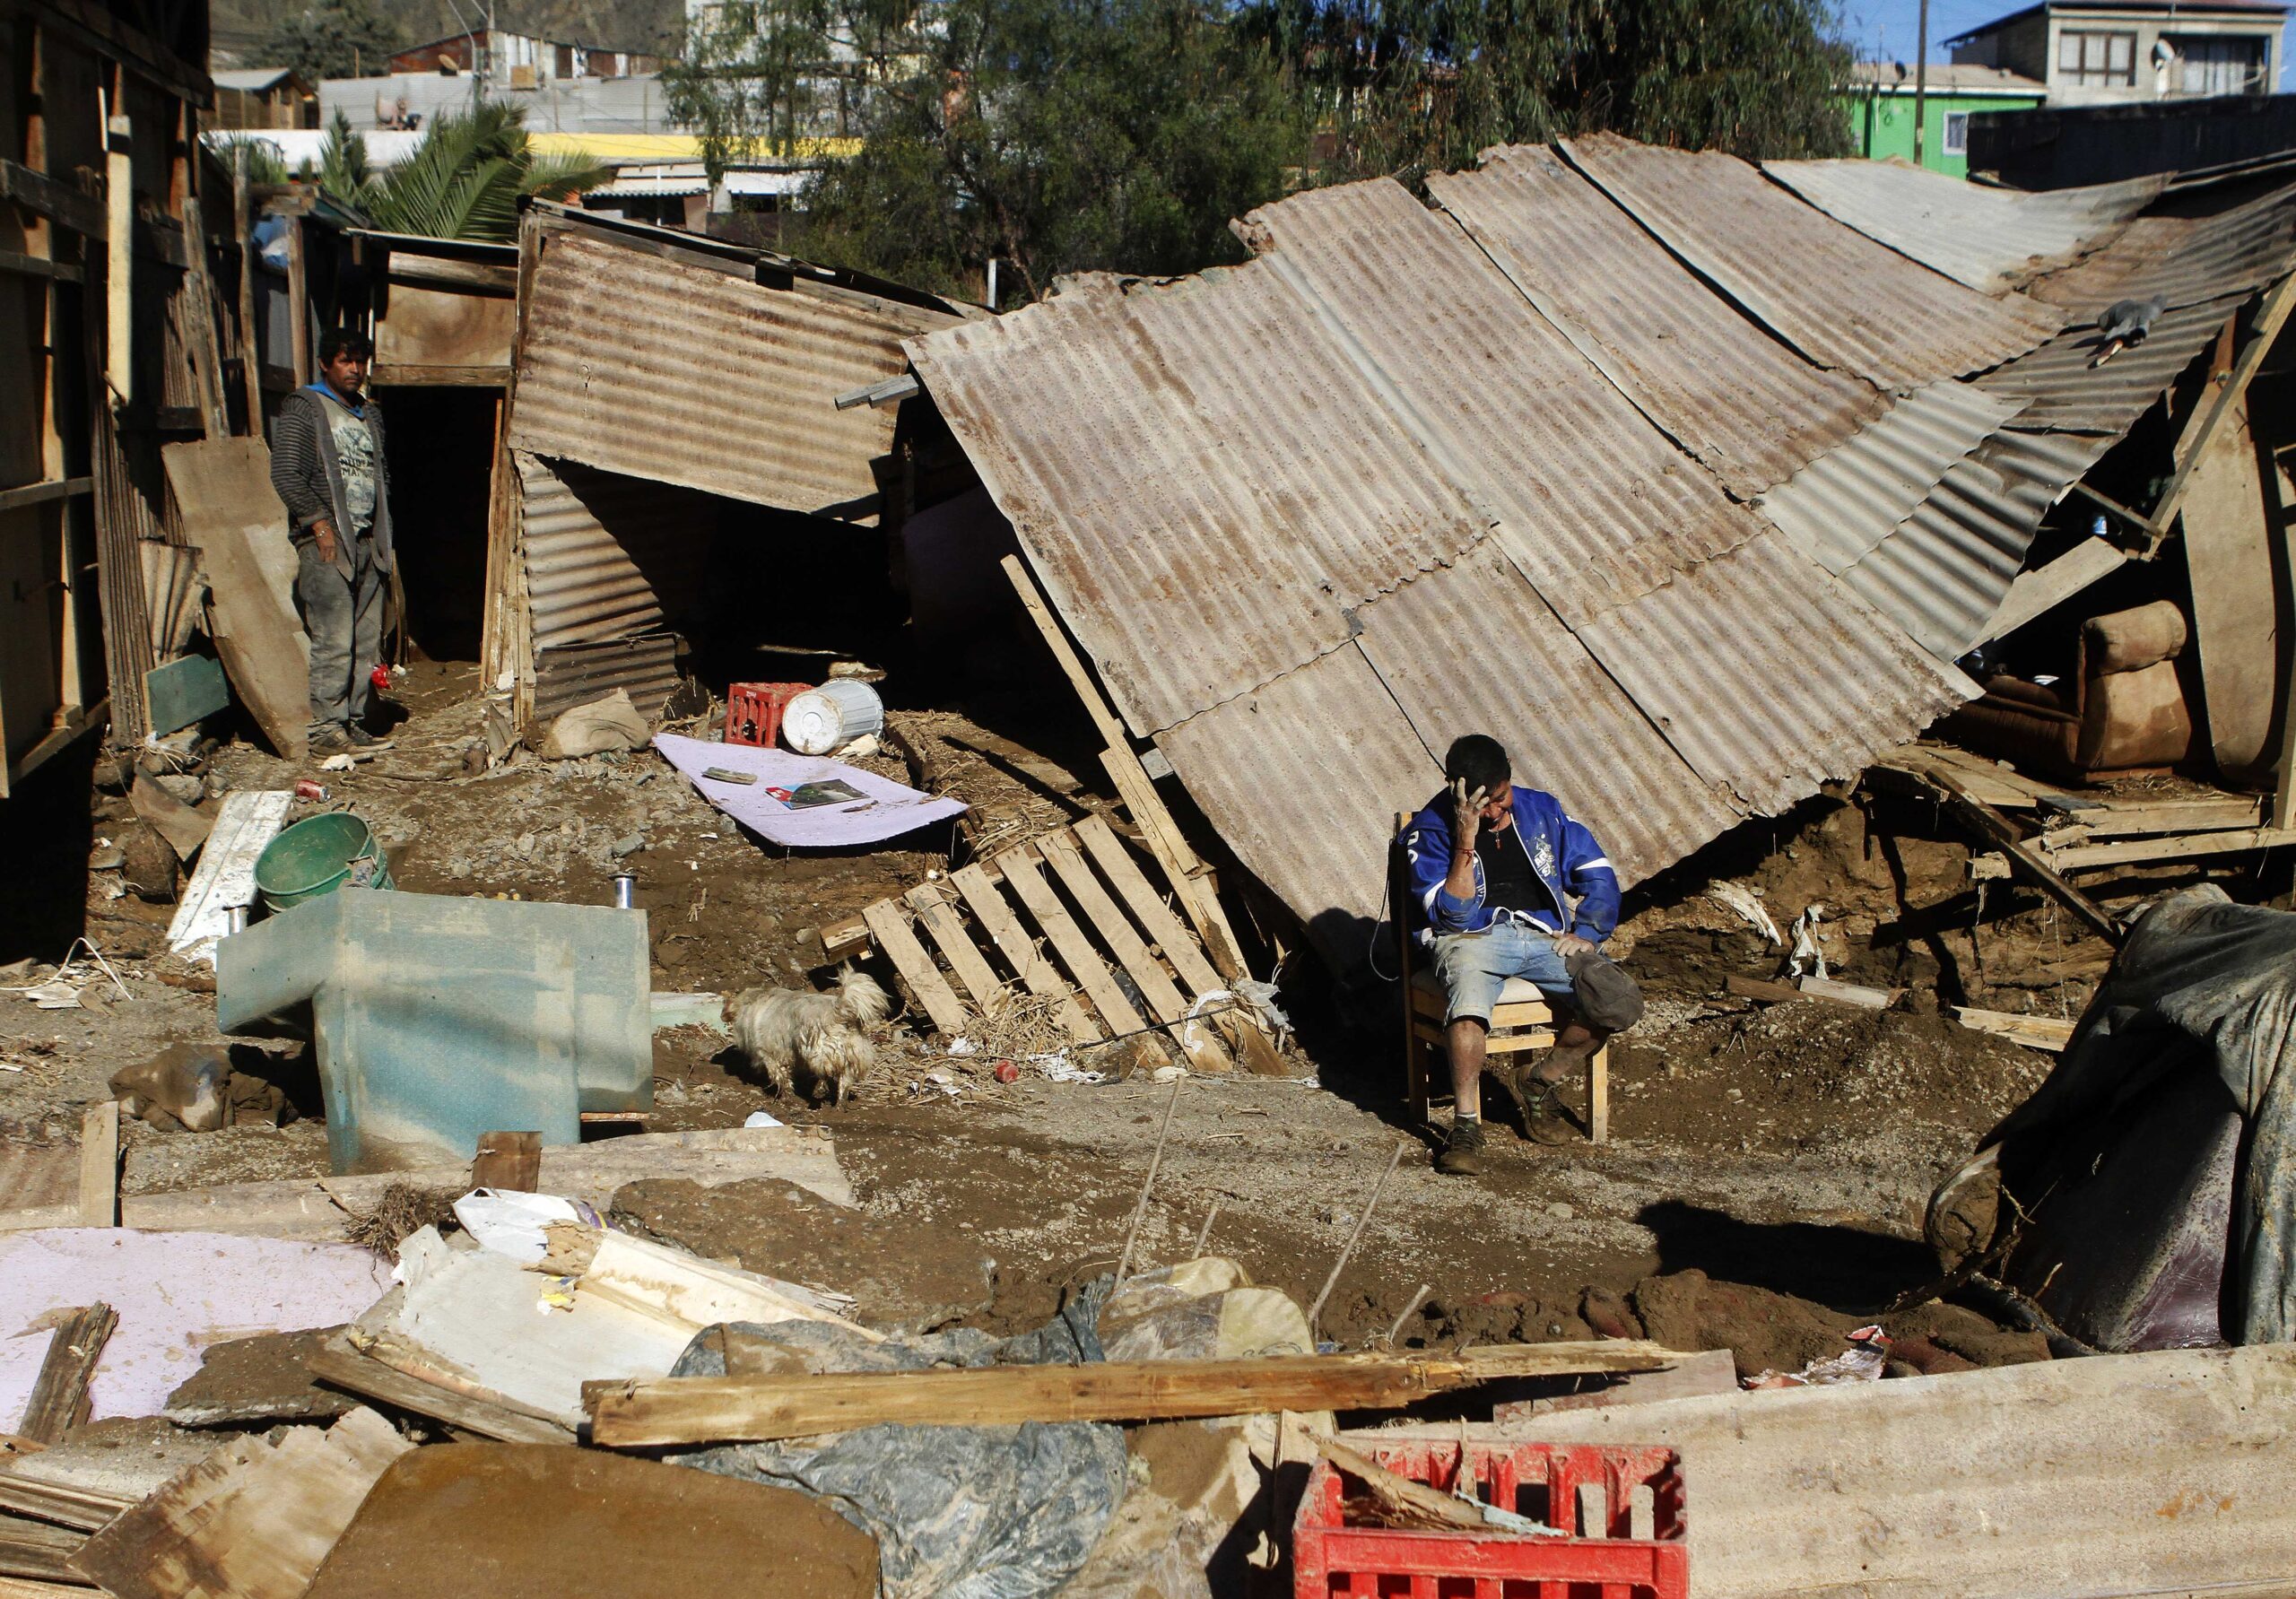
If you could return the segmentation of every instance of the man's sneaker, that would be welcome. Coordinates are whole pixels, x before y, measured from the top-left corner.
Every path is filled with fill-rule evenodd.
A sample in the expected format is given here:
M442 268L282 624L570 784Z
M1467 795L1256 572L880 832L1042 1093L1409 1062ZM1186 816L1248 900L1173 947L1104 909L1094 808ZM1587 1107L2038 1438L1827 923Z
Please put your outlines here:
M308 741L309 751L316 757L344 752L352 747L352 741L348 729L341 724L327 724L310 731Z
M1528 1100L1525 1119L1526 1131L1530 1138L1542 1144L1559 1145L1574 1140L1576 1131L1561 1108L1557 1086L1550 1082L1542 1082L1526 1074L1524 1084Z
M344 725L344 731L350 745L364 748L387 749L392 747L391 741L384 739L354 722Z
M1480 1175L1484 1169L1482 1158L1486 1135L1483 1121L1454 1118L1445 1146L1433 1161L1435 1170L1450 1175Z

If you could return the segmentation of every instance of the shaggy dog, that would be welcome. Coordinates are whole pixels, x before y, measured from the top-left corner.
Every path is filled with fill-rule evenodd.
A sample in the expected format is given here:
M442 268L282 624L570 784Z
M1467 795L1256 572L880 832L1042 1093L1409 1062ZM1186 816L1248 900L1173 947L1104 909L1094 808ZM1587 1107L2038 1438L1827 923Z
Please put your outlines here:
M826 1095L836 1105L866 1079L875 1065L875 1047L866 1029L885 1020L892 1008L890 995L871 977L845 969L835 989L824 994L778 988L753 988L736 995L727 1010L736 1045L779 1095L800 1084L809 1099L817 1103Z

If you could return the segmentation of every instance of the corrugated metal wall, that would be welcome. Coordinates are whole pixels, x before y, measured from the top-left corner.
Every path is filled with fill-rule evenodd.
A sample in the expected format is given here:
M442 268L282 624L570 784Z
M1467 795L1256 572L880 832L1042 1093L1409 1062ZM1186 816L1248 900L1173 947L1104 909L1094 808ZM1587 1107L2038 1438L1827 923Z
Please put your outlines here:
M561 647L657 632L693 611L700 600L718 509L709 496L518 452L516 457L522 498L520 543L536 656Z

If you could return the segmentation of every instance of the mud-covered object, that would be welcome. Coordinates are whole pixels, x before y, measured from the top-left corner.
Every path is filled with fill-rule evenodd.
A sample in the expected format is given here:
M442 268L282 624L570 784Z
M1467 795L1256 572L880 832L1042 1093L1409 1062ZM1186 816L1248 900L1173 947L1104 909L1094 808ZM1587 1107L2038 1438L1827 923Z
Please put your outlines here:
M1942 1184L1931 1204L1932 1241L1980 1247L2003 1227L2026 1213L1998 1271L2075 1338L2114 1351L2296 1338L2296 914L2236 904L2212 884L2166 894L2137 923L2048 1080L1986 1139L1978 1156ZM1996 1179L2015 1206L1991 1204L1984 1190Z
M1566 958L1566 969L1572 982L1574 1013L1587 1026L1605 1034L1624 1031L1639 1022L1644 1012L1644 998L1637 984L1624 969L1596 949L1579 951Z
M1123 1430L1099 1422L989 1427L884 1425L820 1437L672 1452L664 1458L686 1466L810 1492L879 1541L882 1592L887 1599L1027 1599L1057 1592L1083 1564L1120 1502L1128 1479ZM673 1376L726 1376L730 1333L741 1343L770 1344L816 1373L914 1370L933 1367L1085 1363L1103 1360L1095 1324L1109 1285L1103 1278L1042 1330L1000 1342L973 1329L873 1343L840 1327L820 1323L734 1324L699 1334L673 1369Z

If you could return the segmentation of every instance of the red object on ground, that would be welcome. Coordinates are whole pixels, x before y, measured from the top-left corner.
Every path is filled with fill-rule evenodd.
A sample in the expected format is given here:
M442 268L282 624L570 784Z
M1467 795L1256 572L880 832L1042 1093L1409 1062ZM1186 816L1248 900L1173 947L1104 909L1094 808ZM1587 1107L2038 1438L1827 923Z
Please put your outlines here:
M810 691L813 685L803 683L735 683L728 685L724 738L725 743L770 747L777 743L784 708L792 698Z
M1348 1524L1341 1475L1328 1460L1318 1461L1309 1478L1293 1528L1294 1599L1337 1599L1343 1595L1475 1595L1477 1599L1529 1599L1600 1595L1605 1599L1687 1599L1686 1508L1680 1456L1668 1447L1421 1441L1354 1444L1359 1451L1392 1472L1448 1493L1465 1464L1471 1490L1480 1500L1574 1534L1562 1537L1487 1531L1426 1531ZM1600 1492L1599 1534L1577 1536L1581 1485L1594 1485ZM1632 1539L1631 1494L1645 1485L1651 1490L1650 1538Z
M994 1076L998 1082L1007 1084L1016 1082L1021 1074L1018 1065L1009 1059L1000 1059L994 1066Z
M298 779L294 786L294 793L298 798L307 801L325 801L328 796L329 789L312 779Z
M391 689L393 681L390 668L384 665L377 665L370 673L370 683L375 691L386 692Z

